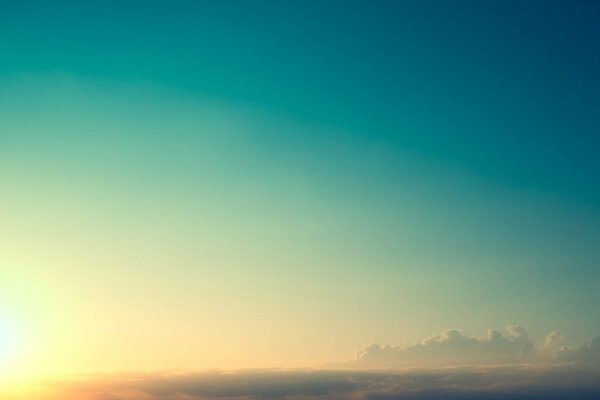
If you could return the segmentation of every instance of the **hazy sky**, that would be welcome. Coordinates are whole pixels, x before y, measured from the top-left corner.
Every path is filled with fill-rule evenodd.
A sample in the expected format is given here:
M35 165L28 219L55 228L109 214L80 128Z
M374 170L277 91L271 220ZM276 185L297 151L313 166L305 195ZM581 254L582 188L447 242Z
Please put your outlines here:
M363 1L242 1L238 2L2 1L0 5L0 333L0 374L198 368L308 367L350 360L357 350L373 342L404 347L447 329L459 329L474 337L485 337L487 331L519 323L537 343L553 329L562 332L570 346L579 346L600 334L600 250L600 138L600 3L589 1Z

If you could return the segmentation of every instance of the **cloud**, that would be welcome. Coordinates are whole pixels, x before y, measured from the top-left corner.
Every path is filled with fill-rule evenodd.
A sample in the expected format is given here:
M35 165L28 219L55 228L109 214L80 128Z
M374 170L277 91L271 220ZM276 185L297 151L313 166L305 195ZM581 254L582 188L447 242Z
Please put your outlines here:
M397 346L381 345L376 343L368 345L357 352L353 361L356 366L367 367L391 367L437 365L488 364L498 364L522 362L530 360L535 354L535 346L529 339L527 331L519 325L508 325L506 336L495 330L489 330L486 338L481 339L465 335L461 331L453 329L444 331L439 334L423 339L405 348Z
M123 400L122 398L113 394L109 393L104 393L97 395L95 398L95 400Z
M564 335L557 331L552 331L545 336L544 342L541 348L546 351L559 351L561 342L564 340Z
M483 338L472 337L455 330L447 330L419 341L405 348L375 344L370 345L358 351L354 360L343 365L345 369L299 370L264 370L189 372L122 373L61 377L47 380L37 387L43 387L40 396L5 397L0 389L0 397L12 400L267 400L449 400L465 399L492 400L507 399L530 400L576 398L581 399L600 399L600 336L578 348L568 348L562 345L563 335L551 331L538 346L531 341L526 330L518 325L509 325L504 333L492 330Z
M578 363L580 365L596 369L600 371L600 336L594 338L591 342L585 344L579 348L575 349L566 348L562 348L559 354L559 359Z
M586 399L600 398L600 381L597 374L585 374L575 363L555 366L490 366L393 370L301 370L289 371L281 370L191 373L112 374L100 376L74 377L51 382L47 385L48 389L56 389L54 396L49 390L42 398L46 400L68 399L73 400L303 400L342 400L463 399L481 399L486 400L510 398L526 400L571 398Z

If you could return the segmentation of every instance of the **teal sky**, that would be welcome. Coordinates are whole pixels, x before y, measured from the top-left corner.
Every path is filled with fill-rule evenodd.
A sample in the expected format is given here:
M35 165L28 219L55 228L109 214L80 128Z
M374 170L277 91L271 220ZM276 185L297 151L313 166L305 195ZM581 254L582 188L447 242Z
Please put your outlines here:
M600 146L600 5L591 1L456 1L366 2L304 1L215 2L5 1L0 6L0 226L0 311L24 333L23 347L38 349L43 356L27 355L23 363L39 369L103 369L195 367L234 367L314 365L349 358L357 348L374 341L404 345L446 328L459 328L474 335L515 322L525 326L535 339L556 328L577 345L600 333L600 269L600 164L597 153ZM148 357L146 350L164 341L174 344L170 351ZM176 343L194 343L194 352ZM114 350L96 351L103 344Z

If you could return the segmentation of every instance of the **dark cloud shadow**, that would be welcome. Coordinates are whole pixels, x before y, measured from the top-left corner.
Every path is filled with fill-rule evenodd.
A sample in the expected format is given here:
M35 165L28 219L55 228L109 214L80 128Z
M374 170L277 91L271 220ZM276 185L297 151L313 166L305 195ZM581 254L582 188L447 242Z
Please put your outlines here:
M49 386L53 385L63 393L69 393L69 398L79 400L301 400L339 400L343 399L372 400L413 399L417 400L436 399L448 400L453 399L520 399L524 400L572 398L583 399L600 399L600 375L597 370L574 363L549 366L519 365L463 367L432 369L382 370L255 370L232 372L120 374L69 378L53 381Z

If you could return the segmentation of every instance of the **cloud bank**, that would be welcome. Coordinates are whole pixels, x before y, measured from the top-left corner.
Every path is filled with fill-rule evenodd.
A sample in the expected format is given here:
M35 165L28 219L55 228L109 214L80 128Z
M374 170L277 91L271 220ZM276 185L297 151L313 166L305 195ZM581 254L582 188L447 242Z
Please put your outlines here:
M536 367L528 366L495 366L428 369L382 370L257 371L191 373L119 374L67 378L45 382L45 394L39 398L28 396L28 400L230 400L376 400L479 399L483 400L516 399L528 400L577 398L582 399L600 399L600 385L598 375L572 364L557 366Z
M533 344L524 328L516 325L507 326L505 334L491 330L485 338L470 337L457 330L447 330L419 341L405 348L394 346L372 344L358 351L352 361L340 365L345 368L313 370L250 370L231 372L212 371L199 373L185 372L123 373L55 377L37 383L37 391L20 396L3 392L0 385L0 398L10 400L264 400L381 400L478 399L482 400L511 399L529 400L550 399L600 399L600 336L578 348L568 348L562 345L563 336L557 332L550 332L539 345Z

